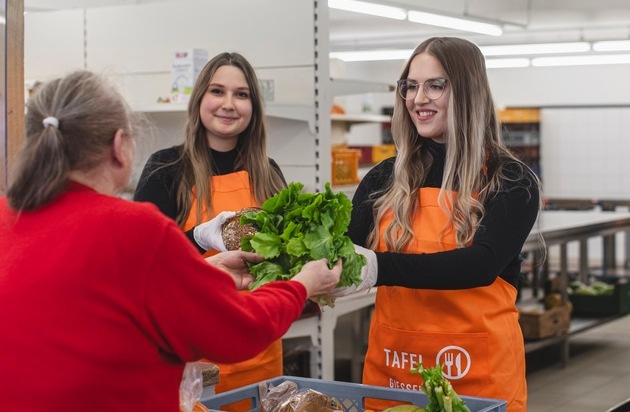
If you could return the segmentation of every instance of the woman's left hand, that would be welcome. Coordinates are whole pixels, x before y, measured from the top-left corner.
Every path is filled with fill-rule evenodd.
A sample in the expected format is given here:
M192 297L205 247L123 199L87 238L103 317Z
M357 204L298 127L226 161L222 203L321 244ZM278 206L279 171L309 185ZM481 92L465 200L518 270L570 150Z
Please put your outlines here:
M234 280L238 290L245 290L253 282L254 278L249 271L249 267L246 263L260 263L265 259L261 256L252 252L246 252L239 250L234 250L220 253L205 259L208 263L230 274Z

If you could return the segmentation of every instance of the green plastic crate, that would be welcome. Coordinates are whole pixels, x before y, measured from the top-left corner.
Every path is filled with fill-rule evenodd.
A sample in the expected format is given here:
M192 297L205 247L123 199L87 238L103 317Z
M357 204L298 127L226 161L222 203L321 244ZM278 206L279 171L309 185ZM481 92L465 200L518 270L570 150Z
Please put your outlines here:
M295 382L300 389L305 388L315 390L338 400L344 407L346 412L362 412L366 409L365 404L365 399L380 399L411 403L418 406L425 407L428 403L428 397L421 392L352 383L331 381L290 376L283 376L263 382L277 385L288 380ZM211 410L219 410L223 407L242 400L250 399L252 403L251 411L260 411L261 407L259 389L261 382L209 397L205 399L201 399L201 403ZM472 412L505 412L507 401L485 398L461 396Z
M574 294L569 296L571 302L573 306L573 310L572 314L575 316L590 317L610 316L630 313L630 282L616 283L614 293L610 295L599 295L595 296L589 295L582 295Z

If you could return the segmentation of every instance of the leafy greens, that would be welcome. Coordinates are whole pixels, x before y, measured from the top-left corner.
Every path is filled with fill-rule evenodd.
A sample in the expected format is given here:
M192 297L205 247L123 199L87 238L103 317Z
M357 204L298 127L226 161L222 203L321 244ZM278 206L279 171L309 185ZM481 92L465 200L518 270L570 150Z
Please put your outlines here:
M471 412L469 408L454 390L450 382L443 376L442 369L442 365L438 365L433 368L424 368L420 363L416 369L411 369L410 373L422 375L423 383L420 389L426 394L429 399L429 403L425 408L426 412Z
M307 262L324 258L328 259L328 265L332 268L339 259L344 260L339 286L359 285L361 281L361 269L366 263L366 258L354 251L354 246L350 238L345 235L350 219L352 203L343 192L333 193L328 182L325 186L325 193L302 193L303 184L292 182L284 189L263 203L262 210L249 212L240 217L240 224L252 224L258 232L251 236L244 237L241 242L243 251L254 251L264 257L265 261L250 266L250 271L256 279L249 288L252 290L272 281L279 280L288 280L298 273Z

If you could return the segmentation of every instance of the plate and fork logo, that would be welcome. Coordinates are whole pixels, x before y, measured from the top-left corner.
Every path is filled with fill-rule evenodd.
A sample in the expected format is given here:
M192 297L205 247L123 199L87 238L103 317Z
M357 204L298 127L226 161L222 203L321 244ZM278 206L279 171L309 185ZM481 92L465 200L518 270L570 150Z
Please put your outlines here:
M452 345L444 348L436 355L436 364L440 364L445 366L445 370L443 372L444 377L450 380L455 380L463 378L470 370L471 363L470 354L462 347Z

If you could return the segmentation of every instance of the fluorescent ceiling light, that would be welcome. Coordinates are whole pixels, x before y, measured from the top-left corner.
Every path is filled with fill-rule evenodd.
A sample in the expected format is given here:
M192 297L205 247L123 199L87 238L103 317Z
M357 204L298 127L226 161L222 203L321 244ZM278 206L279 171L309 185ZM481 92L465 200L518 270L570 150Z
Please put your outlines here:
M411 55L414 49L397 49L393 50L354 51L340 52L332 52L328 54L331 59L338 59L347 62L372 61L399 60L407 60ZM504 59L486 59L486 68L503 68L526 67L530 66L530 60L526 58L508 58Z
M620 64L630 64L630 54L619 54L615 55L595 55L573 56L549 57L541 57L532 59L532 65L540 67L545 66L561 66L584 65Z
M398 50L382 50L360 51L336 52L331 52L328 57L339 59L346 62L367 61L396 60L407 60L411 55L414 49L400 49Z
M408 13L408 20L412 22L435 26L443 27L495 36L500 36L503 32L502 28L498 25L481 22L467 19L445 16L437 14L410 10Z
M588 52L592 48L588 42L568 42L566 43L551 43L529 44L502 45L488 46L483 46L479 48L485 56L525 55L540 54L567 53Z
M626 51L630 50L630 40L622 40L618 41L600 41L593 43L593 50L598 51Z
M360 1L350 0L328 0L328 7L331 8L353 12L371 15L400 20L404 20L408 17L405 9L377 4Z
M530 60L527 58L508 58L504 59L485 59L486 69L497 68L519 68L526 67L530 66Z

